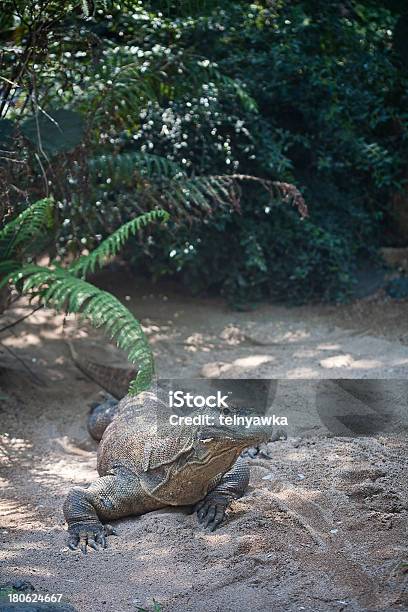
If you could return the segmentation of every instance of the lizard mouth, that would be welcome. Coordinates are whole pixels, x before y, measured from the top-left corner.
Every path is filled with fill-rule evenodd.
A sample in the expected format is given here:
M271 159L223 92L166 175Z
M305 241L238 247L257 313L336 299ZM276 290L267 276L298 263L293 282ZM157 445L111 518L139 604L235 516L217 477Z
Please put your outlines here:
M250 446L255 442L260 443L268 440L272 434L272 428L268 429L248 426L247 428L221 428L215 427L207 428L201 432L200 439L204 442L207 440L223 440L231 442L237 442L246 446Z

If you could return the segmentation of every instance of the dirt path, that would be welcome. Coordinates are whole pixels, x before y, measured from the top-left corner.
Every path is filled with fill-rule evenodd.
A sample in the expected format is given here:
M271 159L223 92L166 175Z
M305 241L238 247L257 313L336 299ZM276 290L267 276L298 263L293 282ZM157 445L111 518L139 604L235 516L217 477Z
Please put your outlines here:
M153 610L153 598L166 611L258 611L395 610L408 609L408 588L403 561L408 559L407 517L408 511L407 430L396 427L391 432L368 437L329 437L326 428L308 414L302 430L289 431L289 439L268 445L271 458L253 458L249 494L235 503L225 525L212 535L201 532L194 516L181 511L161 511L118 522L119 538L110 538L108 550L86 556L68 551L61 509L64 496L74 484L84 485L95 477L95 446L86 433L85 420L88 402L96 397L98 388L75 370L61 336L62 319L49 311L41 311L3 336L0 350L0 391L8 397L0 403L1 442L0 451L0 585L15 579L29 580L39 593L59 593L79 611ZM231 312L221 301L192 299L176 294L170 289L135 288L135 281L119 273L114 282L101 279L142 318L156 355L160 376L261 377L304 378L375 378L408 379L408 305L373 301L342 307L286 308L266 305L249 313ZM78 346L103 360L108 350L104 341L83 329L75 330ZM282 385L282 402L295 408L298 421L303 408L299 390L307 388L300 383ZM28 305L21 304L3 318L10 322L28 310ZM34 377L4 347L12 350L30 369ZM406 403L400 402L400 415L405 424ZM68 323L68 333L74 333L74 323ZM112 350L108 359L120 360Z

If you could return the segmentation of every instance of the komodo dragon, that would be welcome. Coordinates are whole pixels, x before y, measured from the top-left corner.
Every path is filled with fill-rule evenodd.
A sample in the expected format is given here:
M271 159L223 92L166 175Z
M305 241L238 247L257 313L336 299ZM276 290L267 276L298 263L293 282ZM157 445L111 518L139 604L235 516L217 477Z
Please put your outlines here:
M87 488L74 487L69 493L64 504L64 513L69 533L68 545L72 549L79 547L84 552L90 547L96 550L106 547L106 537L115 533L111 526L101 523L130 515L138 515L168 506L194 505L200 523L212 531L220 524L231 501L243 495L249 481L249 467L240 454L244 448L266 441L270 437L272 428L266 425L249 427L220 425L218 417L221 411L217 408L205 408L206 414L216 417L214 425L182 426L176 428L163 424L158 427L158 415L165 414L166 407L153 392L144 392L136 396L127 395L120 401L109 399L92 410L88 420L88 429L93 437L99 441L97 468L100 477ZM242 415L250 415L252 410L240 407L223 410ZM98 378L96 365L92 363L92 378ZM87 370L82 359L81 371ZM116 386L118 386L118 372L116 372Z

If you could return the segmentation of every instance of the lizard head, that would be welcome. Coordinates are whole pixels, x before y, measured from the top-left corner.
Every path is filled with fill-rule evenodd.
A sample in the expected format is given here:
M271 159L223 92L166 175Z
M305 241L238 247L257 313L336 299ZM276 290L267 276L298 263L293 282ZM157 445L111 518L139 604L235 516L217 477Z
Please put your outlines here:
M169 423L181 427L176 435L206 442L206 446L213 444L241 449L267 441L272 435L273 416L267 413L275 395L274 381L265 380L224 380L192 379L190 380L162 380L157 392L168 408L161 414Z
M204 418L199 430L198 435L201 440L214 439L219 445L224 440L226 445L235 445L243 448L261 443L267 441L272 435L273 429L271 416L247 407L231 405L225 408L208 410L203 416L208 415L209 418L208 423Z

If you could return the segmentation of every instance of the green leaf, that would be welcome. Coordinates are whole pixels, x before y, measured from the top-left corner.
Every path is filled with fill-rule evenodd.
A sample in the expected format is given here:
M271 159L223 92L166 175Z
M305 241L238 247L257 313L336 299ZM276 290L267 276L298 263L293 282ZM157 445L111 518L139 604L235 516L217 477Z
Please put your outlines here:
M74 111L61 109L53 111L47 114L40 114L36 117L28 119L21 125L21 133L39 150L50 156L56 155L62 152L66 152L70 151L80 144L84 133L84 125L83 120L80 114Z
M97 266L102 267L109 259L117 254L123 247L126 241L132 236L136 235L139 230L149 224L156 221L162 221L166 222L169 218L169 215L165 210L157 209L139 216L123 225L106 239L93 251L89 255L81 257L68 268L71 273L85 277L90 272L94 272Z
M17 255L22 256L33 247L33 243L40 241L52 230L54 221L53 217L54 203L52 198L45 198L36 202L27 208L19 215L0 230L0 259L8 259Z
M68 271L61 268L50 269L32 264L22 265L17 271L9 273L6 279L19 284L23 293L31 293L38 297L42 303L60 311L82 314L96 328L103 327L110 338L115 339L118 347L127 352L130 363L138 365L137 377L130 383L129 394L137 394L150 388L154 373L154 361L151 349L140 324L131 313L117 298L87 282L74 276Z

